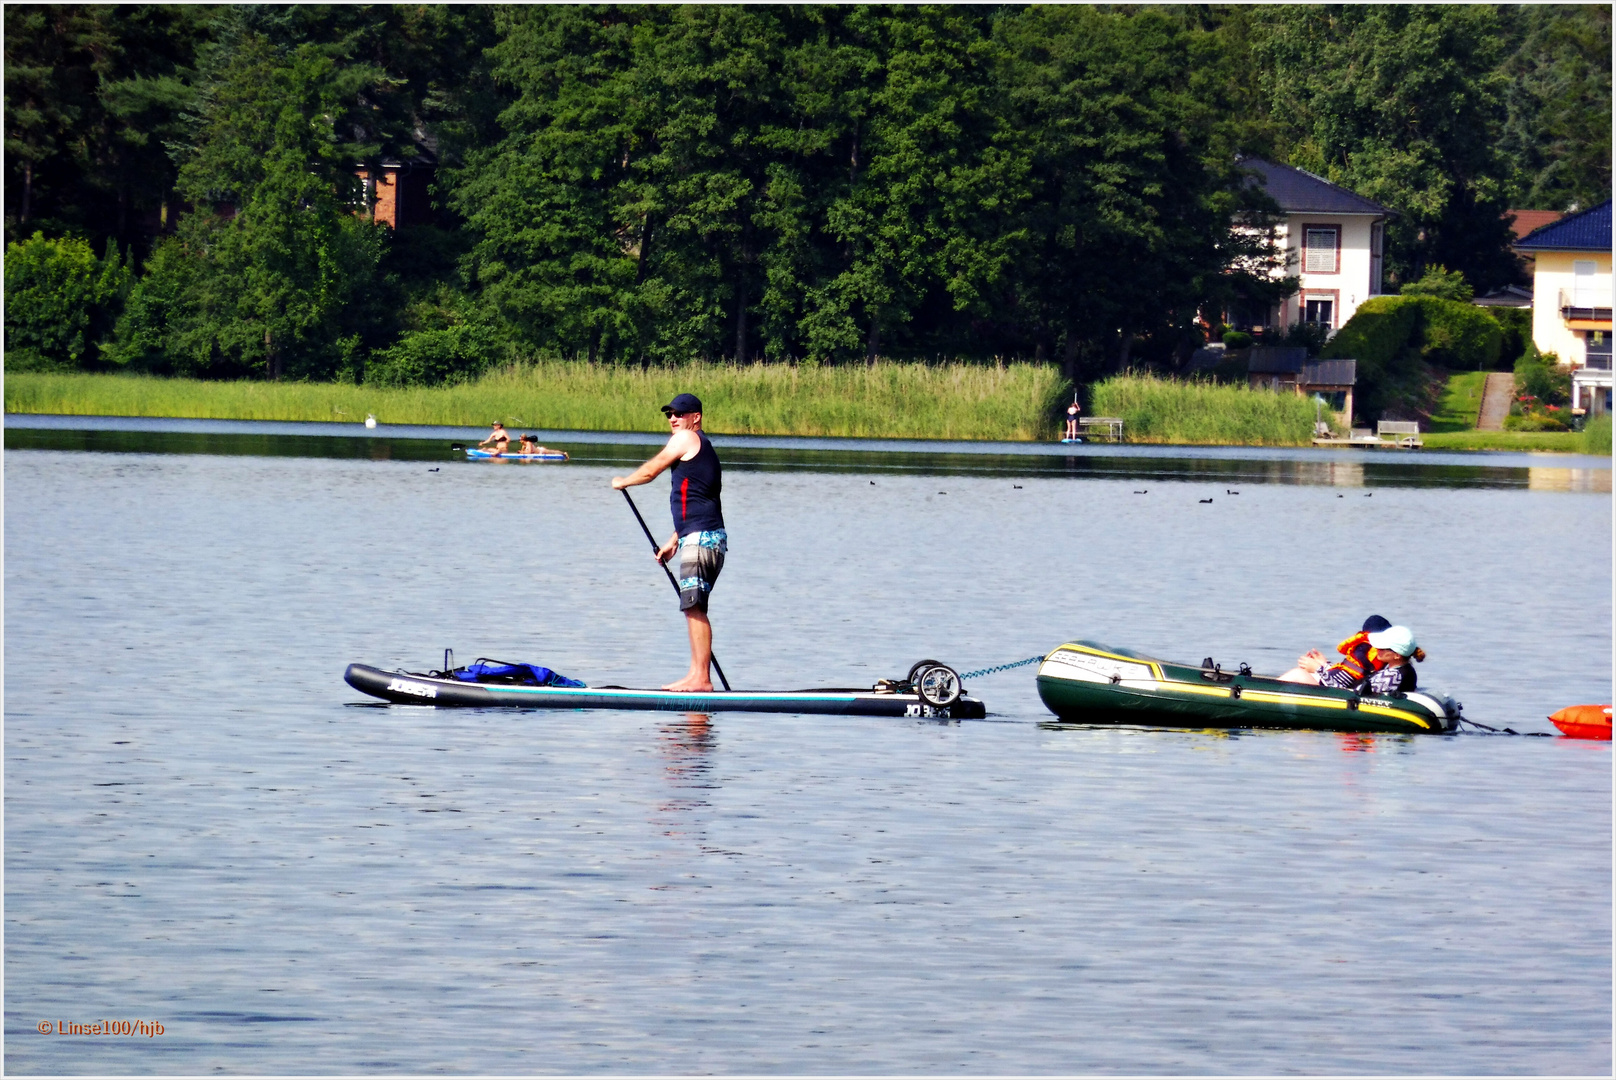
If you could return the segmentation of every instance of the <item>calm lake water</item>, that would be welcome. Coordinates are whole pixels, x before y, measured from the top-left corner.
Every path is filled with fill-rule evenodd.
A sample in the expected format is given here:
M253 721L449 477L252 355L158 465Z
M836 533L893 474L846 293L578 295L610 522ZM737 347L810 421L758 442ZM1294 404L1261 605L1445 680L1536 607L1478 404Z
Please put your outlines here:
M988 721L429 709L365 705L340 679L346 663L438 667L443 653L534 661L595 683L660 684L685 668L684 624L611 477L648 453L643 440L545 434L575 460L543 467L456 461L443 432L339 439L281 426L43 423L7 417L5 467L5 1066L10 1073L1609 1073L1611 1069L1612 744L1479 734L1427 738L1052 727L1028 667L970 681ZM731 555L712 601L718 654L737 687L866 684L931 656L966 670L1023 658L1077 636L1194 662L1207 655L1277 671L1308 647L1329 648L1373 611L1412 625L1429 654L1420 683L1458 696L1476 721L1541 734L1555 708L1612 699L1610 459L1117 448L869 447L802 440L721 440ZM56 1034L56 1023L160 1022L155 1037ZM665 480L635 494L657 532L666 526Z

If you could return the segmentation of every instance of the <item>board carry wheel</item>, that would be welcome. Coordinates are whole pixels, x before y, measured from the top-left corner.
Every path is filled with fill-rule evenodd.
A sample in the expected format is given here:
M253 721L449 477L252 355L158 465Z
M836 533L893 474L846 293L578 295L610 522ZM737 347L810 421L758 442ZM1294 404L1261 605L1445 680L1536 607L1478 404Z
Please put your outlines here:
M914 683L915 691L925 703L937 708L946 708L959 700L962 692L960 676L951 668L942 664L933 664L932 666L922 669Z
M905 681L914 687L918 675L925 669L931 667L938 666L940 661L929 659L925 659L914 664L910 669Z

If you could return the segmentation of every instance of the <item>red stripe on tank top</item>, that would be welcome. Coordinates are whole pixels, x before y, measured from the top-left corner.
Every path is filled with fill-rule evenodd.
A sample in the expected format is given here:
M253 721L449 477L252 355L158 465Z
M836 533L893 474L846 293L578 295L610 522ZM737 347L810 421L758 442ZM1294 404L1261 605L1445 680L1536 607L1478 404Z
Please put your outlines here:
M688 494L689 478L687 477L682 480L681 487L681 525L688 517Z

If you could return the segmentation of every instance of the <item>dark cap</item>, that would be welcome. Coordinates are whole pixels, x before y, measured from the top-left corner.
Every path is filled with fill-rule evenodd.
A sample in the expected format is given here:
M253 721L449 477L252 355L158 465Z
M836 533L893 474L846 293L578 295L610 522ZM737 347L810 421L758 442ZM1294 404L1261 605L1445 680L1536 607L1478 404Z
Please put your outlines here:
M667 404L660 409L664 414L681 413L702 413L702 404L696 396L688 393L679 393Z
M1388 620L1381 616L1377 615L1372 615L1363 623L1362 631L1368 633L1379 633L1389 629L1392 625Z

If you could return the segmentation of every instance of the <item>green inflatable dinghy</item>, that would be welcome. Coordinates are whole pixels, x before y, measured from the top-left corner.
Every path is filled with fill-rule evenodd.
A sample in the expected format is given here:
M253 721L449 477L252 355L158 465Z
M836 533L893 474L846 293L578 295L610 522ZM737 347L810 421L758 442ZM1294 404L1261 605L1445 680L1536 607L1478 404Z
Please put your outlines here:
M1457 729L1462 706L1450 698L1422 691L1378 696L1254 675L1243 665L1233 673L1211 663L1198 667L1171 663L1122 649L1078 641L1061 645L1046 656L1038 667L1037 684L1041 700L1062 722L1206 728L1280 728L1354 732L1449 733Z

